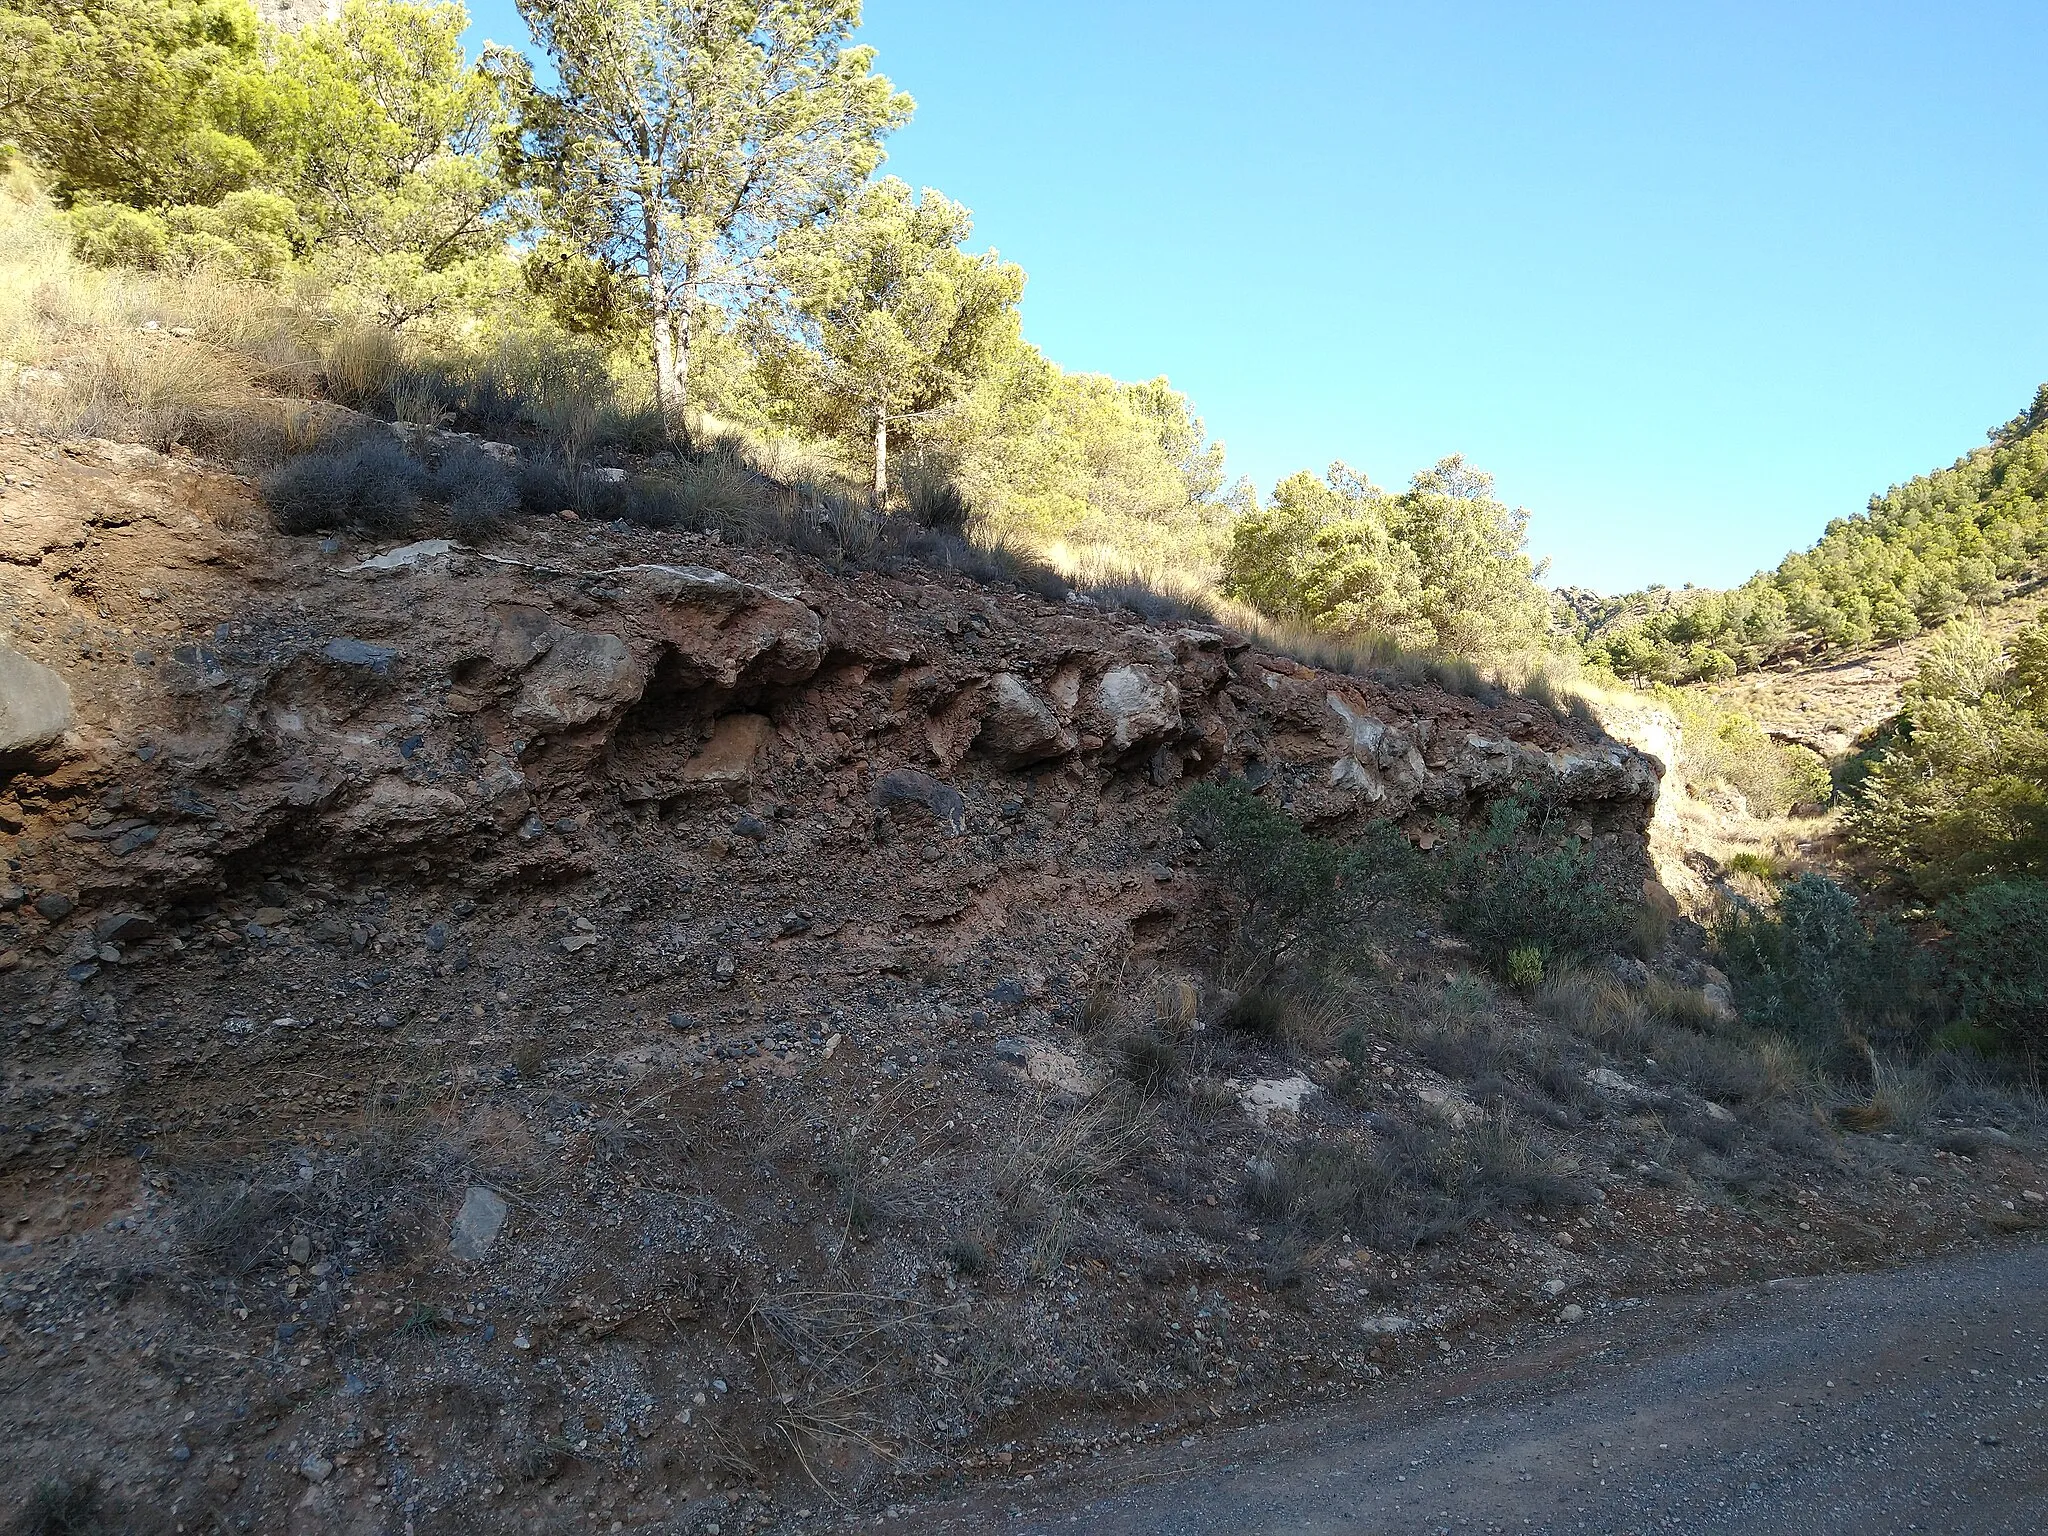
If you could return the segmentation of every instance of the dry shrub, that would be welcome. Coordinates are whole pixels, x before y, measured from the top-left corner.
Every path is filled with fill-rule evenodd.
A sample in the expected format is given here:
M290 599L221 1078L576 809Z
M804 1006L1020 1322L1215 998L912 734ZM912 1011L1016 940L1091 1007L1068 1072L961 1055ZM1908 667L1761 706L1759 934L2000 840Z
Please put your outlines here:
M997 1158L995 1188L1006 1204L1014 1207L1034 1193L1062 1204L1091 1195L1150 1144L1156 1127L1153 1113L1124 1094L1106 1088L1069 1110L1048 1112L1027 1104L1006 1147Z
M1719 1013L1709 1001L1701 989L1681 986L1660 975L1654 975L1643 990L1641 1000L1644 1011L1657 1020L1701 1033L1712 1033L1721 1028L1723 1023Z
M1590 1196L1544 1149L1517 1130L1503 1111L1463 1129L1382 1119L1383 1130L1369 1143L1309 1140L1255 1166L1243 1187L1247 1203L1262 1219L1282 1223L1299 1237L1322 1239L1347 1233L1382 1251L1404 1252L1449 1238L1496 1209L1562 1208L1583 1204Z
M1648 1054L1657 1041L1640 1002L1622 983L1610 977L1575 969L1564 969L1555 974L1538 989L1533 1000L1538 1010L1580 1036L1618 1055L1637 1056Z
M120 344L109 339L48 360L63 380L61 387L15 393L8 412L19 425L56 436L84 436L143 443L159 449L220 430L219 421L246 407L252 399L243 373L227 358L207 347L186 343L143 341Z

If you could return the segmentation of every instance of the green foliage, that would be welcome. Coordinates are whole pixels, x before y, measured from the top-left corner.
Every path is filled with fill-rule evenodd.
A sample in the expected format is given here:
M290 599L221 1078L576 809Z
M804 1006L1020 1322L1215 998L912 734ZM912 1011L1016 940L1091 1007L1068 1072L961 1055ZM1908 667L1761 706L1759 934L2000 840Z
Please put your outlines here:
M1222 446L1211 442L1188 401L1162 378L1135 384L1061 370L1027 344L1011 348L958 407L923 424L917 439L950 464L985 528L998 537L1108 552L1130 563L1206 568L1219 547L1230 504L1220 497Z
M1491 477L1452 457L1416 475L1408 491L1392 496L1343 464L1334 464L1320 482L1305 470L1279 483L1266 507L1246 510L1234 523L1222 562L1222 590L1272 617L1344 633L1384 635L1399 643L1464 655L1498 654L1535 645L1543 633L1547 604L1536 580L1540 573L1523 554L1528 514L1494 498Z
M497 72L468 66L459 39L468 17L460 5L393 0L352 0L338 19L261 37L245 0L153 4L143 0L35 0L0 19L0 41L19 45L0 62L0 131L16 131L73 214L79 254L98 264L211 266L239 276L272 279L306 250L381 323L398 326L473 300L480 280L503 256L507 196L493 144L506 115Z
M1485 824L1451 843L1444 880L1449 922L1474 942L1485 961L1514 983L1514 954L1534 949L1540 965L1597 955L1628 944L1631 913L1600 876L1591 848L1578 838L1554 836L1543 822L1532 824L1533 806L1527 798L1512 795L1495 801Z
M114 202L140 208L213 202L250 184L262 162L261 151L241 129L252 98L263 95L256 21L248 0L12 0L0 14L0 138L13 138L48 174L59 203Z
M1949 988L1972 1026L1991 1031L2035 1060L2048 1048L2048 882L2031 879L1990 881L1943 903L1938 912L1949 933L1942 946Z
M79 258L94 266L152 269L162 265L170 250L169 234L160 218L119 204L85 204L71 211L68 221L73 248Z
M1940 1014L1931 960L1894 921L1884 916L1866 917L1849 891L1822 874L1803 874L1784 885L1775 909L1732 908L1717 925L1715 937L1743 1016L1753 1024L1791 1035L1824 1064L1855 1066L1875 1044L1908 1044L1923 1036Z
M523 77L519 162L540 200L545 227L602 268L635 278L649 317L657 402L678 418L690 407L692 326L699 303L736 302L770 278L768 256L778 239L848 202L878 162L882 137L908 119L913 103L870 69L874 51L846 44L860 20L860 0L767 0L760 4L673 5L661 0L521 0L520 12L552 65L559 84L545 92Z
M1198 783L1181 798L1180 813L1187 828L1211 853L1217 875L1236 906L1234 969L1248 994L1290 967L1320 958L1344 932L1413 888L1417 863L1414 851L1396 828L1374 822L1354 845L1342 845L1307 834L1292 818L1235 781Z
M1545 971L1545 960L1543 951L1539 946L1524 944L1509 950L1505 958L1505 977L1509 984L1521 992L1532 991L1543 982Z
M959 249L973 229L968 211L930 190L916 199L907 185L892 177L868 187L842 215L822 226L795 229L775 249L775 269L791 297L792 335L769 330L763 338L763 366L780 395L807 410L813 430L861 441L872 449L874 499L879 504L886 495L890 428L952 408L1016 345L1024 272L989 252L972 256Z
M431 316L478 310L482 292L501 279L504 241L516 224L498 154L518 69L502 54L490 54L476 67L466 63L459 38L469 18L461 5L420 0L349 0L340 17L272 38L273 64L259 138L270 161L263 180L296 206L320 266L338 286L357 294L366 312L386 326L408 326Z
M1941 897L1985 877L2048 875L2048 714L2041 682L2042 657L2048 654L2048 628L2038 621L2021 632L2003 654L1978 626L1958 623L1941 634L1908 691L1900 725L1867 771L1843 820L1850 844L1877 857L1904 888L1927 897Z
M1625 677L1673 684L1708 679L1759 665L1796 644L1812 649L1837 650L1908 637L1945 623L1971 604L1995 603L2042 570L2048 554L2048 384L2043 384L2027 411L1990 433L1990 442L1951 465L1873 497L1865 513L1831 522L1818 542L1731 592L1648 592L1621 599L1587 642L1588 657Z
M1678 769L1694 787L1704 789L1719 780L1740 793L1753 814L1765 818L1781 816L1796 805L1824 805L1832 798L1833 785L1825 760L1808 747L1775 742L1749 717L1696 690L1659 686L1653 695L1670 710L1680 725L1681 738Z

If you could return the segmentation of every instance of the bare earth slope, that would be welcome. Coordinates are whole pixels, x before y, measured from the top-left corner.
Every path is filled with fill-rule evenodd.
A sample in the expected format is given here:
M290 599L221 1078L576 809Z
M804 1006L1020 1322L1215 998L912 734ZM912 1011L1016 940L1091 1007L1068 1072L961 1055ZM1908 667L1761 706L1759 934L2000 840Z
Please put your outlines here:
M97 1479L113 1517L137 1529L360 1532L812 1529L1128 1443L1419 1378L1639 1295L1926 1252L1956 1233L2036 1225L2043 1180L2034 1146L1951 1106L1941 1144L1834 1135L1757 1073L1618 1059L1496 997L1485 1030L1438 1025L1457 943L1425 928L1393 929L1352 959L1344 1013L1280 1040L1214 1029L1223 916L1173 806L1191 777L1229 771L1333 837L1390 817L1425 844L1518 784L1542 792L1620 880L1642 879L1656 765L1539 707L1324 675L1204 626L1158 625L918 568L853 573L695 537L531 521L485 551L278 538L231 476L130 445L0 440L0 1483L8 1519L46 1479ZM1257 1215L1246 1182L1302 1137L1362 1149L1402 1127L1448 1154L1513 1153L1443 1242L1302 1240ZM1164 1042L1155 1073L1126 1044Z

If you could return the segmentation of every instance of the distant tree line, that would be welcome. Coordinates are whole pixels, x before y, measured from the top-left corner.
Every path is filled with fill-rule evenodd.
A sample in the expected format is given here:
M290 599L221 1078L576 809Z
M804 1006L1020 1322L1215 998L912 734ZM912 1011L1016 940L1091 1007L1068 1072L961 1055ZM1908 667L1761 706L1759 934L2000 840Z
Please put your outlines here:
M1819 542L1731 591L1657 591L1618 598L1585 641L1589 657L1625 678L1672 683L1719 680L1791 652L1831 652L1905 638L1942 625L1972 605L1994 603L2042 575L2048 560L2048 384L2042 385L2028 410L1989 433L1989 442L1950 465L1873 497L1866 512L1830 522Z

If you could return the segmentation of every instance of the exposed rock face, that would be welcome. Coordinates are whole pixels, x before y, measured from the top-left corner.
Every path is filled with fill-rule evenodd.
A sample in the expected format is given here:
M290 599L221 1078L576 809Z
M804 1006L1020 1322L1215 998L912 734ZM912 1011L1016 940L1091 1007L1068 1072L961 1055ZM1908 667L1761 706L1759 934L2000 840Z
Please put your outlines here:
M246 860L289 848L316 862L361 869L400 859L479 888L576 878L594 866L575 829L618 810L724 800L842 823L856 798L910 835L916 816L946 837L1000 831L1005 803L1031 808L1033 794L1147 796L1145 816L1165 817L1183 780L1219 772L1241 774L1300 818L1337 834L1361 820L1468 816L1519 784L1536 789L1624 859L1638 856L1659 783L1654 761L1518 700L1494 708L1440 691L1333 675L1253 650L1243 638L1211 627L1147 628L1089 607L979 589L923 571L850 577L724 549L704 536L601 533L536 523L518 545L480 557L438 541L325 554L217 510L245 494L234 483L155 454L133 463L110 447L75 459L15 525L38 535L13 557L24 577L0 671L7 681L0 752L75 737L62 770L23 782L35 825L18 874L26 889L158 905L218 890ZM54 642L86 567L121 634L100 648ZM931 888L904 887L905 909L929 915L974 908L985 877L968 869ZM1169 879L1108 901L1128 921L1178 909L1186 887ZM120 813L82 820L111 791Z

